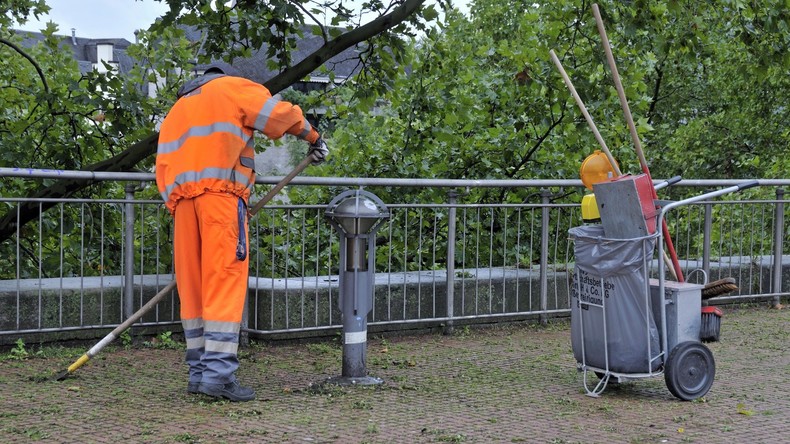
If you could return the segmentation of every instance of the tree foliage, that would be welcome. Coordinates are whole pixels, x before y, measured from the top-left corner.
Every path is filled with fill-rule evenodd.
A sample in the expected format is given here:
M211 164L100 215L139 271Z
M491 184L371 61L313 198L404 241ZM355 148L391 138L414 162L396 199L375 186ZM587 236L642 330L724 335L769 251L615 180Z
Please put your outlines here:
M340 122L333 139L341 151L330 175L496 179L575 178L582 159L599 147L547 54L551 48L557 53L607 143L625 172L641 172L603 52L589 1L476 0L468 17L452 12L438 28L430 30L411 51L409 70L402 72L382 99L385 104L381 113L351 118L356 109L342 104L334 109ZM624 88L654 177L719 178L780 177L788 170L781 154L788 147L788 108L790 17L786 3L781 1L753 2L722 0L711 2L624 2L602 1L600 5ZM483 200L508 201L508 197L499 194Z
M111 171L148 170L156 144L155 124L175 99L175 90L196 62L244 56L264 46L276 75L265 84L275 93L318 69L334 54L358 44L361 73L327 94L293 95L306 108L323 106L332 125L322 129L332 148L330 161L310 174L357 177L507 179L575 179L582 160L599 147L548 54L554 49L624 172L641 172L604 55L589 0L474 0L468 17L452 9L449 1L437 3L444 16L432 27L425 24L438 17L436 8L419 0L362 3L374 16L366 22L339 0L320 4L297 1L237 1L232 7L208 0L164 0L171 9L128 50L140 63L127 77L93 72L82 76L56 38L54 25L45 30L46 40L23 55L13 47L20 40L6 25L46 11L44 0L13 0L0 9L2 24L0 60L5 75L0 86L0 146L25 148L2 150L3 165ZM619 2L608 0L599 2L625 91L653 177L715 178L786 177L790 164L785 155L790 137L788 97L790 93L790 10L785 0L696 2L672 0ZM108 197L121 190L88 188L84 182L58 181L33 191L7 186L3 195L58 197L80 192ZM524 202L536 198L524 190L477 190L461 199L467 202ZM323 37L324 45L302 61L292 59L294 44L308 31ZM291 189L293 202L326 202L338 190L320 190L310 197ZM0 241L15 232L16 208L0 219ZM447 195L441 190L408 190L424 201L446 202ZM401 190L374 190L384 201L413 199ZM196 26L206 38L194 43L185 39L182 26ZM157 98L147 97L138 86L161 80ZM39 206L21 206L22 221L37 218ZM567 190L577 200L582 190ZM330 21L318 18L330 9Z
M3 66L11 75L4 78L0 98L7 117L0 128L0 146L33 147L25 150L4 150L4 164L10 166L97 171L122 171L145 170L151 166L156 148L157 134L154 126L174 101L175 91L189 74L194 64L222 58L229 60L261 47L268 49L279 72L265 84L275 93L300 80L346 49L360 45L365 85L371 92L381 88L379 80L389 78L403 47L400 37L425 27L424 17L434 17L433 6L424 6L424 0L393 0L389 2L364 2L361 9L375 16L363 24L341 0L325 4L336 16L329 25L316 20L320 10L308 9L309 2L279 1L270 2L240 1L231 6L210 0L165 0L171 9L162 19L140 35L140 43L131 46L129 52L138 62L132 72L120 77L117 72L80 74L66 49L59 45L56 25L50 23L44 33L46 40L30 50L30 58L46 68L44 78L49 88L35 83L34 64L12 52L22 38L5 25L0 35L8 44L0 45ZM16 188L17 192L32 197L67 197L87 189L91 182L62 180L35 190ZM52 205L21 204L19 211L13 209L0 218L0 240L6 239L15 231L17 220L22 224L37 217L41 208L46 209ZM309 17L311 29L324 37L324 44L301 61L290 60L295 43L302 34ZM21 22L28 15L46 13L45 1L17 1L5 5L0 11L7 21L12 18ZM207 37L193 44L184 37L184 26L194 27ZM143 85L160 82L157 97L149 97Z

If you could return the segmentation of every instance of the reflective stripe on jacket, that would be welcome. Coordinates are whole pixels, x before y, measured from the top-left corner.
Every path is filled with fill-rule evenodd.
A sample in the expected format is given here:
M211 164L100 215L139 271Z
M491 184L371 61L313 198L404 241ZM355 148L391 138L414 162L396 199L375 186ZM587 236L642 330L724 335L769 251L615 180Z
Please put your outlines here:
M247 79L216 74L209 74L190 81L179 90L179 99L161 124L156 162L156 178L159 191L168 208L173 212L179 199L196 197L207 191L228 192L247 200L254 182L254 129L273 139L278 139L287 133L313 143L321 136L309 123L298 106L274 98L264 86Z

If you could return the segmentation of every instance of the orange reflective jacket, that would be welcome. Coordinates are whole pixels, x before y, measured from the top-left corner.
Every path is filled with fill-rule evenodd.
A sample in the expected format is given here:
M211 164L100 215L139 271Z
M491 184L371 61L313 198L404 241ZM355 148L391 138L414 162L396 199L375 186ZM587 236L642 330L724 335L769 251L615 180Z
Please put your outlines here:
M247 200L255 180L253 133L256 129L272 139L278 139L288 132L312 144L321 136L309 123L298 106L274 98L264 86L246 79L218 74L209 74L195 79L184 85L179 92L180 97L161 124L156 162L156 178L159 192L172 213L179 199L196 197L207 191L228 192Z

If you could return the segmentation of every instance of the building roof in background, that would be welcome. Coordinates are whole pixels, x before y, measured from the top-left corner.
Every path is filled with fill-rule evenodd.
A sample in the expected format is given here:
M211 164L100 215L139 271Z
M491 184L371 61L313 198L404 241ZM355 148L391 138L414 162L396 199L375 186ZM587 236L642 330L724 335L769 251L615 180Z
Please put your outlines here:
M121 38L114 38L92 39L74 36L55 35L59 40L59 46L63 48L71 50L79 66L80 72L84 74L92 70L94 63L98 63L97 50L97 45L106 44L113 44L113 58L111 61L119 64L120 73L127 73L134 65L134 60L127 54L126 49L133 43ZM41 33L29 31L15 30L16 34L22 37L22 47L31 47L45 40L45 36Z
M72 51L82 73L87 73L93 69L93 64L98 63L97 46L103 44L113 44L113 62L118 63L119 70L122 74L130 71L135 66L135 60L128 55L126 50L133 43L121 38L112 38L94 39L79 37L75 35L56 35L60 40L60 46ZM233 61L232 65L241 71L244 76L257 82L264 83L275 76L279 72L270 70L267 63L268 58L265 47L257 51L249 58L238 58ZM329 60L324 66L339 79L345 79L359 71L359 65L357 60L359 53L355 48L351 48ZM300 62L320 47L323 43L322 37L313 35L309 27L305 27L304 38L297 41L297 48L291 54L293 64ZM30 47L44 40L44 35L38 32L15 30L18 35L22 37L22 46ZM201 31L193 27L185 28L186 38L193 42L199 42L202 38ZM306 83L327 83L327 75L317 71L313 74L314 80L307 80ZM201 71L208 65L198 65L197 69Z
M231 65L240 70L243 76L259 83L264 83L279 73L269 69L268 63L267 47L263 47L253 53L251 57L234 59ZM358 62L359 52L356 48L350 48L323 64L327 71L331 71L339 79L349 78L360 70ZM304 37L297 41L296 49L291 54L292 64L297 64L321 47L324 43L323 38L312 33L311 26L305 26L303 30ZM185 28L186 37L193 42L199 42L203 39L201 31L193 27ZM313 77L323 78L323 81L316 78L316 82L327 83L326 75L317 70L313 73ZM197 65L198 70L204 69L207 65Z

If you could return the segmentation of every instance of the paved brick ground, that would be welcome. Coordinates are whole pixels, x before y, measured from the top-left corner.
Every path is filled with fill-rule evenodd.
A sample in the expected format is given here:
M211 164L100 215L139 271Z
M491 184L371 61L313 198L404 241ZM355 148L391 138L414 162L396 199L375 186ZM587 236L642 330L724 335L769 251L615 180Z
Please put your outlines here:
M531 325L470 331L462 329L453 336L428 335L371 339L369 346L368 369L386 382L375 388L310 387L340 373L341 351L336 343L267 346L257 345L245 350L239 379L258 390L258 400L248 403L217 402L201 395L187 395L182 350L150 347L124 348L113 344L64 382L49 379L85 350L46 351L45 357L0 360L0 442L193 443L585 443L767 443L790 442L787 423L790 412L790 311L753 307L726 307L721 342L709 345L716 359L717 373L713 387L703 401L681 402L669 394L662 376L608 387L601 398L585 397L570 346L568 321L561 321L543 328Z

